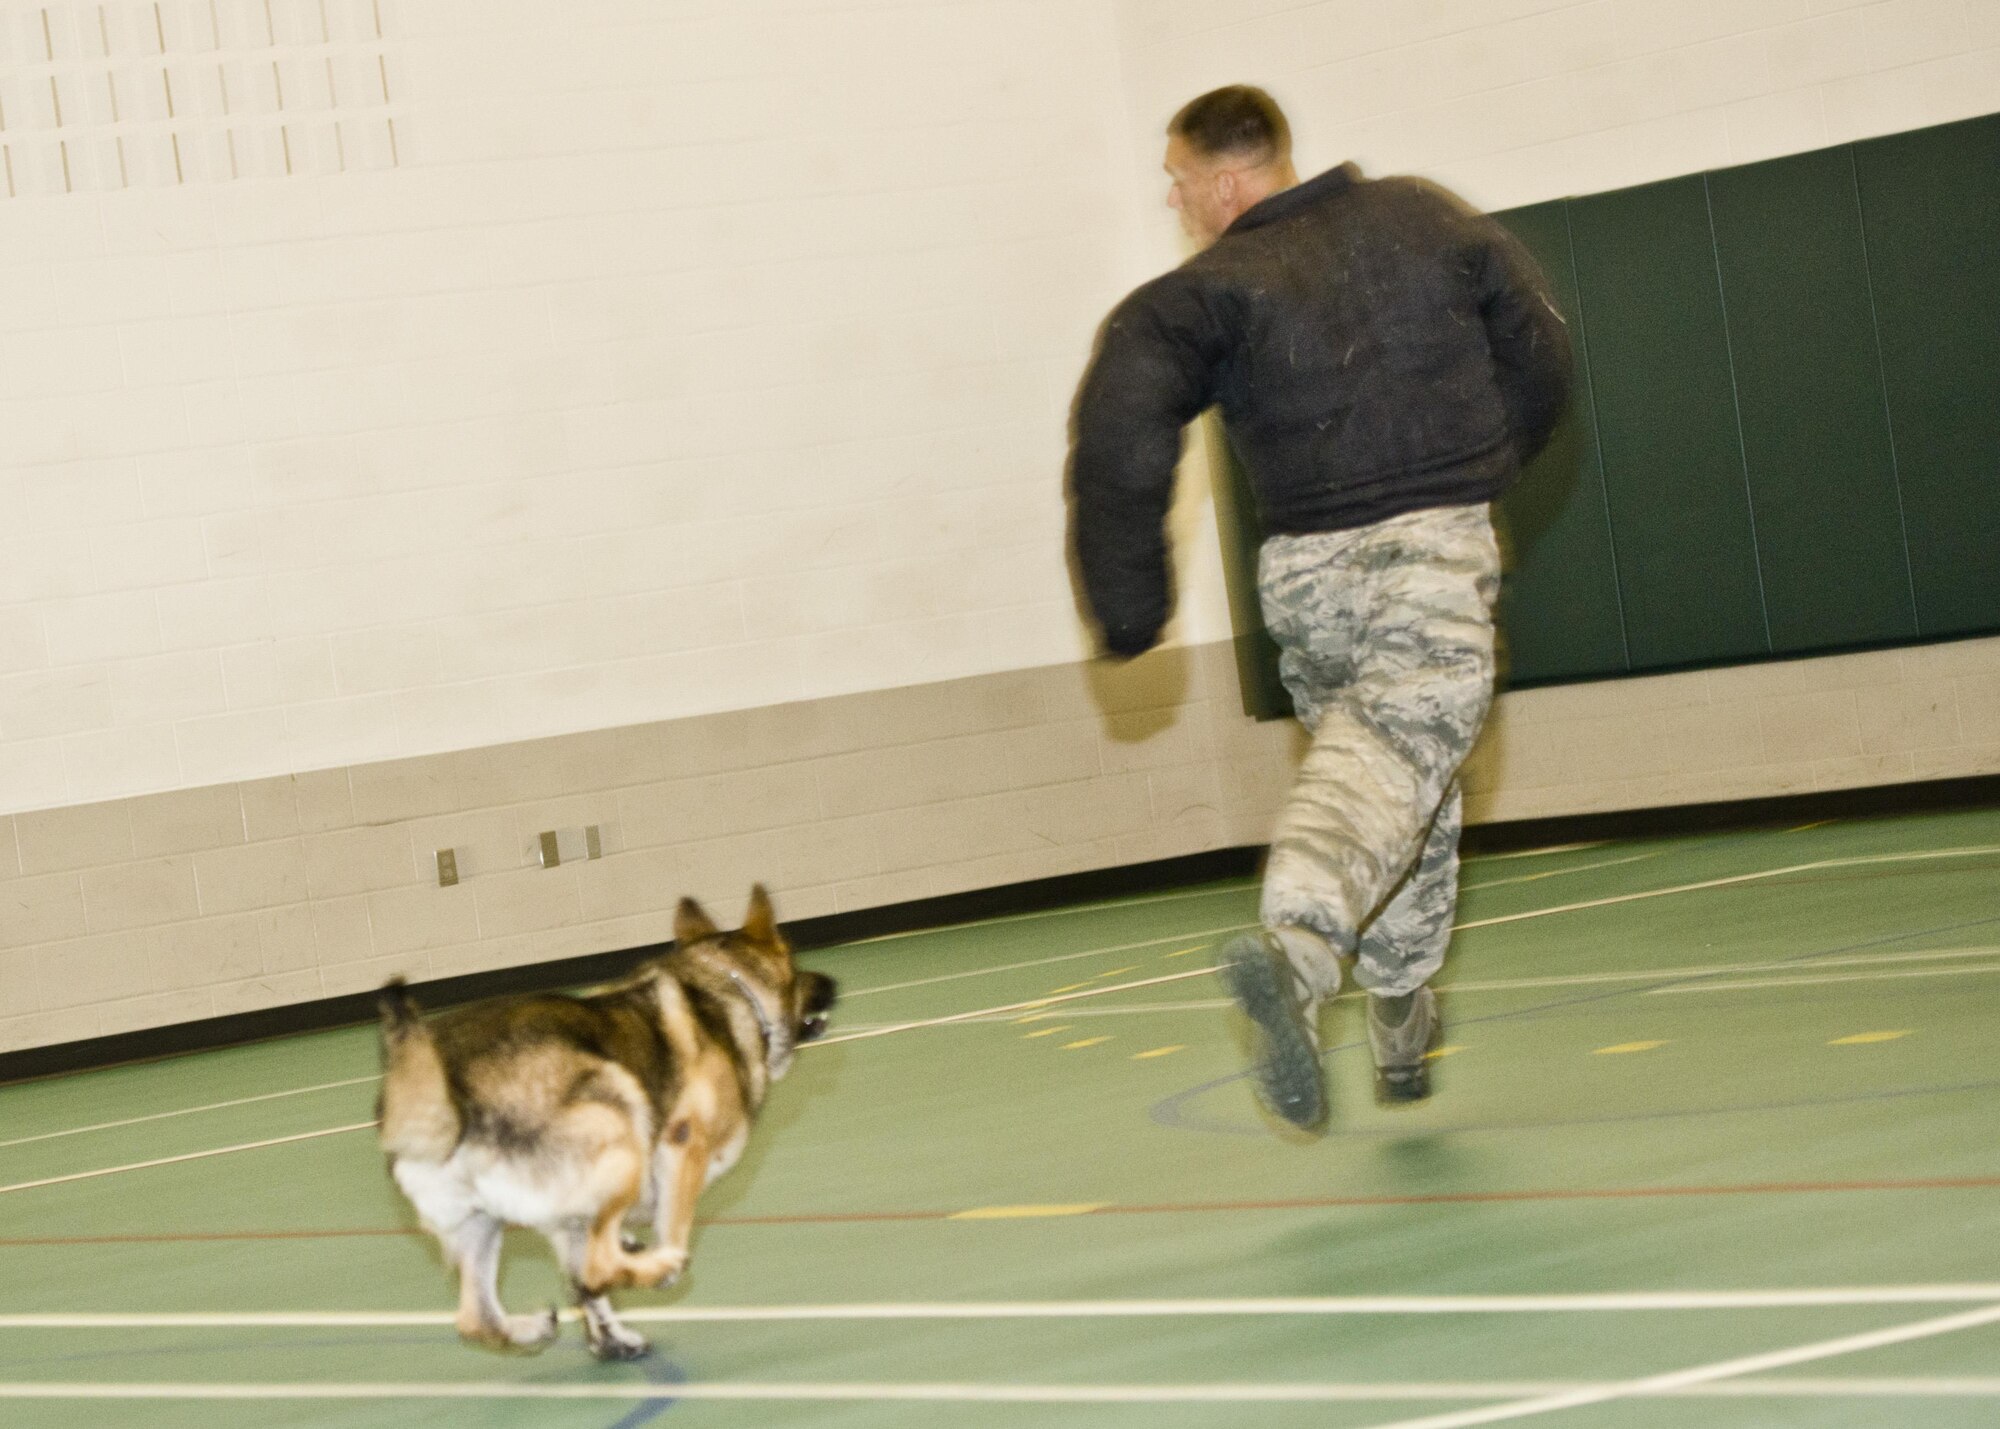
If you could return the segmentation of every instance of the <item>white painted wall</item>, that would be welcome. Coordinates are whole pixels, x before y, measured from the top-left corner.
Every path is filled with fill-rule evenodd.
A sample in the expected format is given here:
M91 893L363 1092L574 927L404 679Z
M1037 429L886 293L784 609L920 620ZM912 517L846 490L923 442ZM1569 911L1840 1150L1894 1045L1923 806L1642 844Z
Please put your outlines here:
M1073 659L1082 649L1062 556L1064 412L1098 318L1139 272L1110 0L824 5L805 0L272 0L172 0L154 27L150 0L0 10L0 285L0 809L18 810Z
M2000 0L1446 0L1119 0L1121 47L1140 167L1152 170L1164 120L1188 97L1228 82L1260 83L1286 105L1304 173L1356 158L1367 172L1422 172L1492 209L1605 190L1970 117L2000 109Z
M1371 169L1425 171L1494 208L1749 159L2000 108L2000 0L1903 0L1837 9L1820 0L1397 0L907 0L271 0L182 0L104 3L0 6L0 811L36 808L1075 659L1083 650L1061 557L1063 418L1096 321L1125 288L1180 256L1157 171L1160 125L1185 97L1234 79L1264 82L1292 109L1307 169L1354 155ZM1199 471L1181 506L1184 639L1227 631Z

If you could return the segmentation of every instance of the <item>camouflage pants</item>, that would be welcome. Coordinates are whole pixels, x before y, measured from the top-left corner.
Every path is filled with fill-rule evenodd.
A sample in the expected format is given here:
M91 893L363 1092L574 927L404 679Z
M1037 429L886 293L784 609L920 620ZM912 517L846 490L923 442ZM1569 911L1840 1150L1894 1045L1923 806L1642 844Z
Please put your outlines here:
M1426 982L1442 965L1455 911L1462 801L1457 776L1490 707L1494 680L1494 632L1491 611L1499 583L1499 557L1486 505L1421 510L1355 530L1270 538L1260 552L1260 593L1267 626L1282 649L1281 673L1312 740L1273 838L1264 876L1261 917L1266 926L1302 925L1322 935L1334 953L1355 955L1357 982L1385 997L1407 993ZM1323 953L1302 956L1292 949L1302 977L1321 994L1339 985L1339 966Z

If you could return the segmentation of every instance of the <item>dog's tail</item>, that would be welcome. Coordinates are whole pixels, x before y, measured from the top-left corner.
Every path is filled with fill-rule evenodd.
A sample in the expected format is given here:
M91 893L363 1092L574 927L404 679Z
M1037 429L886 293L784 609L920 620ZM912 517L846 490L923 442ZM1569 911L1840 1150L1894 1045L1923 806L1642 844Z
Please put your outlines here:
M452 1099L439 1049L402 977L396 977L385 984L380 999L383 1076L378 1105L381 1144L387 1155L436 1162L447 1160L460 1138L463 1126Z
M381 1017L384 1044L403 1038L413 1030L421 1029L420 1010L410 994L406 979L399 975L388 980L383 987L377 1004Z

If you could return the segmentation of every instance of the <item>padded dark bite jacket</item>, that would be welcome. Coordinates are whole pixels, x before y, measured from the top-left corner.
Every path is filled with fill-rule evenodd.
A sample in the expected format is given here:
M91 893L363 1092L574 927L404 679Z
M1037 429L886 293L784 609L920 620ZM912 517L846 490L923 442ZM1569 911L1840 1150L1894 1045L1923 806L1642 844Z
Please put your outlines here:
M1250 478L1267 533L1304 533L1364 526L1408 511L1494 499L1549 437L1568 394L1572 355L1566 327L1531 256L1502 226L1434 184L1405 176L1368 181L1350 163L1274 195L1247 211L1210 248L1131 294L1110 315L1078 396L1070 468L1074 546L1086 594L1111 653L1135 656L1155 643L1172 601L1164 528L1183 427L1209 406L1218 404L1232 448Z

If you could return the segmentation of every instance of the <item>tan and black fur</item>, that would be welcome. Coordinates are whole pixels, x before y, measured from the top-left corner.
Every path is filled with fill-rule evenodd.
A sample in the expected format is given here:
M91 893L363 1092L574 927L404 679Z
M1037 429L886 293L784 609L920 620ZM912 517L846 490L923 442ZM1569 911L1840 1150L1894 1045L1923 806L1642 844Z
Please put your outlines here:
M836 993L831 978L797 968L764 889L758 886L741 931L723 934L695 902L683 899L676 916L676 947L623 982L580 996L554 994L494 999L423 1020L400 979L383 990L381 1138L392 1174L460 1275L459 1331L466 1339L500 1348L539 1350L556 1335L556 1314L507 1315L496 1287L502 1228L509 1224L531 1227L548 1237L579 1301L591 1350L601 1358L636 1358L649 1346L616 1318L606 1297L613 1288L670 1284L686 1266L695 1202L703 1186L736 1163L771 1083L788 1071L796 1045L820 1034ZM623 1234L626 1220L650 1217L656 1232L645 1248Z

